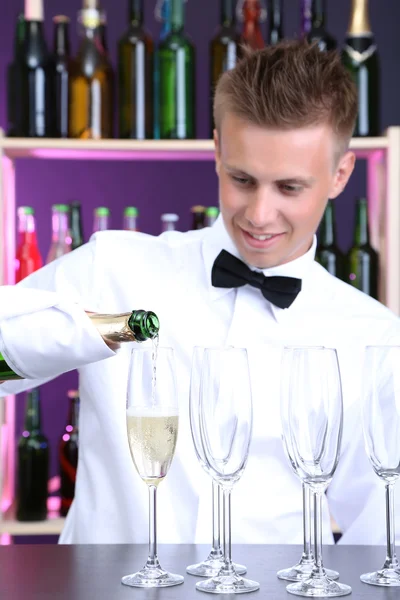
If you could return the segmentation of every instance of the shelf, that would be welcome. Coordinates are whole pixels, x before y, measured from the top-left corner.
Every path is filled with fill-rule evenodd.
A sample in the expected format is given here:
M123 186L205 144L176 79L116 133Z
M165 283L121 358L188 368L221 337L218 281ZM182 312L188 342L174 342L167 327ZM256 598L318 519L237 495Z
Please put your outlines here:
M5 534L16 536L27 536L56 535L60 535L66 519L59 517L58 513L49 513L47 520L35 522L24 522L16 521L13 509L3 514L3 518L0 522L0 535Z
M24 158L83 160L177 160L205 160L212 161L214 157L214 146L212 140L120 140L116 139L106 140L86 140L23 138L11 138L3 137L0 141L0 149L9 159ZM378 137L376 138L354 138L351 143L351 149L356 150L361 158L388 149L388 137Z

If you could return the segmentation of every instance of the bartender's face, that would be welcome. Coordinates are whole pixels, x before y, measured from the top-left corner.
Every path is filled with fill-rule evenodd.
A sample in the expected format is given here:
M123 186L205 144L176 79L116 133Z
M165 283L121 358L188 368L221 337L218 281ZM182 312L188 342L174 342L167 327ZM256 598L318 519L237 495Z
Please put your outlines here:
M328 198L336 198L343 190L354 168L355 157L352 152L347 152L338 159L338 143L331 127L327 124L289 130L270 129L250 124L229 113L223 117L220 136L215 132L214 136L216 148L216 167L219 180L220 208L225 225L241 256L247 264L260 268L268 268L294 260L308 251L325 209Z

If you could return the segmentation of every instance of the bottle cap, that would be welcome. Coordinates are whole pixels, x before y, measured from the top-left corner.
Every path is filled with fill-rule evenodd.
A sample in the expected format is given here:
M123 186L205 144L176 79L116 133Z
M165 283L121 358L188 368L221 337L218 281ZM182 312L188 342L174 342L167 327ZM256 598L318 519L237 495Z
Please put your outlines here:
M25 8L24 13L26 21L43 21L44 17L43 0L25 0Z
M166 213L161 215L161 220L165 222L176 222L179 220L179 216L177 214L173 213Z
M106 207L98 207L94 209L94 212L95 216L109 216L110 214L110 210Z
M30 215L34 215L34 209L31 207L26 206L22 206L18 208L18 214Z
M70 209L70 207L66 204L56 204L52 206L52 210L56 212L63 213L68 213Z
M217 217L219 214L219 210L217 207L213 207L207 207L206 210L206 215L209 217Z
M201 205L196 205L192 207L191 210L192 213L201 213L205 212L205 207Z
M68 16L62 15L57 15L53 17L53 22L55 25L62 24L68 24L70 23L70 19Z
M128 207L125 207L124 212L124 216L129 217L137 217L139 214L139 212L137 208L132 206Z
M79 391L77 390L69 390L67 393L67 397L70 399L75 399L79 398Z

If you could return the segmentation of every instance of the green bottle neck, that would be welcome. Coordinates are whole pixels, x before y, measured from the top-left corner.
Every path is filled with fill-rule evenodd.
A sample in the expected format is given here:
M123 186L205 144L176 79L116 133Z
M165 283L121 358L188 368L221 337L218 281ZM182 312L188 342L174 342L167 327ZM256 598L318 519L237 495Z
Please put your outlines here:
M312 5L312 29L323 29L325 25L325 16L326 12L325 8L325 0L313 0Z
M335 241L335 234L334 211L333 205L330 200L326 207L323 219L322 220L320 230L320 245L325 247L334 245Z
M27 431L31 433L35 432L39 432L41 429L41 420L40 397L39 390L36 388L27 393L24 426L25 431Z
M78 429L79 421L79 416L80 402L79 397L74 397L70 399L70 403L68 420L67 427L69 426L73 428L73 430L74 430Z
M182 32L184 28L185 16L185 5L184 7L185 0L172 0L171 5L171 29L172 33L177 33Z
M142 342L147 340L156 338L158 336L160 324L158 318L154 313L150 311L137 310L133 311L128 321L129 328L131 329L134 334L137 341Z
M129 19L131 24L136 27L142 27L144 19L144 0L130 0L129 13Z
M235 4L234 0L220 0L221 4L220 5L220 22L222 27L227 28L231 28L235 26L236 19L235 12Z
M368 214L368 206L366 198L360 198L357 203L356 216L355 237L354 241L357 246L365 245L369 244Z

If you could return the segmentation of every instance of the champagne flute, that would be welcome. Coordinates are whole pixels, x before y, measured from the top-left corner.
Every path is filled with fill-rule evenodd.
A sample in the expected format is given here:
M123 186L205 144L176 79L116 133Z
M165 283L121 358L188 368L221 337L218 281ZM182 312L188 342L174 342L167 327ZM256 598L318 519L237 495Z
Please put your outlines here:
M250 592L259 589L259 583L241 577L235 570L231 556L231 492L234 485L241 477L247 462L252 433L253 412L247 350L230 347L205 349L202 363L200 393L199 427L202 449L209 473L222 488L223 496L224 550L224 564L218 575L195 584L198 590L210 593L232 594Z
M132 458L138 474L147 485L149 493L149 555L146 563L140 571L122 578L122 583L127 586L148 588L173 586L183 583L184 577L166 571L161 567L157 554L156 501L157 487L167 474L174 455L177 439L179 421L174 352L171 348L159 348L155 346L155 350L151 347L135 349L131 353L128 382L126 412L128 440Z
M308 486L313 496L314 504L314 536L315 556L313 570L308 577L287 586L287 591L292 594L307 597L332 597L343 596L351 593L351 587L337 582L329 578L322 561L322 499L337 467L340 452L343 424L343 407L339 366L336 350L320 347L286 347L283 354L281 404L282 429L286 448L293 468L303 483Z
M386 491L386 516L387 550L386 559L381 569L375 572L363 574L360 578L362 582L372 585L391 587L400 586L400 567L395 550L395 531L394 486L400 475L400 377L399 373L400 355L400 346L371 346L366 348L363 367L362 406L362 420L366 450L370 461L375 472L385 485Z
M220 542L220 486L214 479L212 482L212 548L207 558L202 562L188 566L186 572L192 575L206 577L211 577L218 574L224 563L224 556ZM193 351L190 382L189 407L189 412L191 431L195 450L198 460L205 471L210 474L202 447L199 426L200 388L202 363L203 359L204 348L200 347L195 347ZM234 564L235 571L239 574L244 574L247 568L242 565Z

